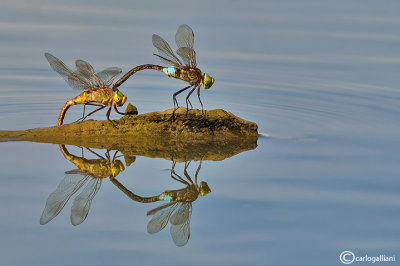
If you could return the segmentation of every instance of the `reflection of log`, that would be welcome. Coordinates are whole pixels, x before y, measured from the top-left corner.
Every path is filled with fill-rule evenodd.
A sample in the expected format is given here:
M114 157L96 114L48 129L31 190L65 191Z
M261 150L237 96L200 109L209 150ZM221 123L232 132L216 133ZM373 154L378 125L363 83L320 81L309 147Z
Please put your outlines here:
M41 128L18 131L0 131L0 141L28 141L75 145L96 148L119 150L126 155L141 155L151 157L159 157L178 160L198 160L202 158L206 160L221 160L243 151L254 149L257 145L257 124L237 117L230 113L220 109L206 111L206 116L202 115L200 110L190 110L187 117L185 114L186 108L179 108L176 113L177 119L171 120L172 109L161 112L155 112L138 115L130 115L114 121L119 129L114 128L108 121L98 121L90 120L46 128Z

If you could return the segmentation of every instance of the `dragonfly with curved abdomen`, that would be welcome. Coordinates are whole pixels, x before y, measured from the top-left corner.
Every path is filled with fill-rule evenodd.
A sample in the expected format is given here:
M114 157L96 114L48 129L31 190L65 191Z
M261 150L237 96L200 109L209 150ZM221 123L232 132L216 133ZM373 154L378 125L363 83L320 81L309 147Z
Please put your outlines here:
M75 73L60 60L54 56L45 52L45 56L53 70L59 74L64 78L71 88L83 91L82 93L66 102L60 112L57 125L62 125L66 111L73 105L79 104L99 106L99 108L86 115L85 114L78 120L83 120L94 113L108 106L107 119L114 126L109 117L110 115L112 105L116 112L123 115L126 114L118 111L117 106L121 106L126 102L127 98L117 89L114 90L110 88L114 79L123 71L117 67L110 67L98 73L96 73L90 64L82 60L76 60L75 62L77 70Z
M123 163L119 160L116 159L117 151L114 155L112 159L111 158L108 149L105 154L105 158L88 148L86 149L97 156L97 159L88 159L71 154L63 144L60 144L59 147L65 158L77 166L79 168L66 172L66 175L55 190L50 194L48 198L40 219L40 224L43 225L49 222L58 215L72 196L85 185L81 192L74 200L71 210L71 223L75 226L81 224L87 217L93 200L101 186L102 180L108 177L115 177L121 172L125 170Z
M194 40L194 34L192 29L188 25L184 24L178 28L175 36L175 40L178 47L176 53L181 57L182 61L175 55L170 46L164 39L154 33L152 37L152 42L156 49L158 50L159 54L153 54L160 58L162 62L163 62L169 66L163 66L148 64L138 66L132 69L114 84L113 88L116 89L122 84L131 76L137 72L146 69L152 69L160 71L164 73L169 77L180 79L189 83L190 85L178 91L173 94L174 112L179 105L176 99L177 95L190 88L190 90L186 97L186 107L188 108L190 103L191 109L193 107L189 99L190 95L197 89L198 98L202 107L203 112L203 104L200 98L200 89L202 84L205 89L209 89L214 84L214 80L208 73L204 73L197 67L196 58L196 53L193 48Z

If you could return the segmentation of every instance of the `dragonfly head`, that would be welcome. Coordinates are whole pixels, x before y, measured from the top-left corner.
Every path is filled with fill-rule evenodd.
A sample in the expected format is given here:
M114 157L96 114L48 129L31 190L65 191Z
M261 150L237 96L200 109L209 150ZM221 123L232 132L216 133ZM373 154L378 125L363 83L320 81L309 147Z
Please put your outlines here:
M208 185L205 181L202 181L200 184L200 195L203 196L204 196L210 193L211 191L211 190Z
M123 106L127 99L127 97L122 94L119 90L115 90L114 97L114 101L117 106Z
M215 80L207 73L204 73L203 77L203 81L204 89L208 89L213 85Z
M115 177L120 173L120 172L125 170L125 168L123 164L120 160L117 160L113 163L111 171L112 172L112 176Z

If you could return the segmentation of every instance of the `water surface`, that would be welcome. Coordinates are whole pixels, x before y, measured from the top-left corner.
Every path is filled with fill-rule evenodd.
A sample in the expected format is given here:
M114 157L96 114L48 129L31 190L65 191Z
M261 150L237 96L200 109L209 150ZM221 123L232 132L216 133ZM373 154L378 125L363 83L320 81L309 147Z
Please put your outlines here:
M159 34L173 45L175 31L180 24L187 23L194 29L198 66L217 80L209 91L202 91L202 99L206 109L222 108L248 120L255 121L264 137L259 138L257 148L220 161L203 161L198 181L206 181L213 192L194 201L190 225L190 240L181 248L172 241L168 226L157 234L147 234L148 211L158 205L140 204L128 198L110 182L104 182L94 199L88 216L82 224L73 227L70 221L71 200L49 224L40 225L39 220L49 195L73 166L60 152L57 145L19 142L1 143L1 198L0 202L1 226L0 254L5 265L110 265L154 264L179 265L195 264L234 265L340 265L339 253L349 249L358 255L399 255L400 237L399 153L400 111L399 80L400 4L396 1L288 1L204 1L200 3L174 1L164 2L134 3L122 1L60 1L56 3L41 1L3 1L0 17L0 91L0 130L55 126L59 110L64 102L76 94L48 65L42 53L50 52L72 67L75 59L88 60L97 71L112 66L119 66L126 72L135 65L160 62L152 55L151 34ZM141 113L172 108L172 93L185 86L183 82L170 79L159 73L143 71L120 87ZM170 160L138 156L135 162L118 175L118 180L140 195L154 195L168 189L179 189L179 183L169 178ZM73 107L68 111L65 124L80 118L81 107ZM192 176L199 162L191 162L189 170ZM105 119L105 112L98 112L93 119ZM177 163L177 169L182 172L185 163ZM193 97L195 108L201 107Z

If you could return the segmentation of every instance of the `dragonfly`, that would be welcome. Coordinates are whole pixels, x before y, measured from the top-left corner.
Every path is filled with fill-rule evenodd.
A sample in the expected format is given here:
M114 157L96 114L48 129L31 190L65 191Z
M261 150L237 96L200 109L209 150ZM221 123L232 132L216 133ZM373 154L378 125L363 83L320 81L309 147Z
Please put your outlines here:
M170 46L163 38L155 34L152 35L152 43L160 54L153 54L161 59L167 66L162 66L151 64L140 65L132 69L128 72L113 85L113 88L117 88L127 80L131 76L137 72L146 69L152 69L163 72L169 77L180 79L190 84L173 94L174 111L173 115L179 105L176 96L186 90L190 89L190 90L186 97L186 106L188 111L189 103L192 109L193 107L188 97L197 89L197 95L203 111L203 104L200 98L200 89L203 84L204 89L208 89L213 85L215 80L207 73L203 73L197 66L196 59L196 53L193 47L194 43L194 34L192 29L188 25L184 24L178 28L175 36L175 40L178 47L176 53L182 60L182 61L175 55Z
M170 174L173 179L185 185L185 187L177 190L167 190L156 196L148 197L142 197L135 194L126 188L113 177L109 180L134 201L144 203L149 203L159 201L167 202L160 206L147 212L147 215L152 217L147 226L148 233L153 234L162 230L169 222L171 223L170 232L173 240L176 246L185 246L190 237L190 221L192 210L192 203L197 199L199 195L204 196L212 191L204 180L198 186L198 176L201 166L201 160L195 174L195 180L193 181L188 173L187 169L189 166L190 162L185 162L184 173L185 178L175 172L175 168L176 162L173 162L172 168Z
M75 226L81 224L87 217L93 200L100 188L103 179L109 177L115 177L121 172L125 170L124 164L119 160L116 159L118 150L111 159L108 149L104 157L95 152L89 148L86 149L97 156L97 159L88 159L71 154L67 149L65 145L61 144L59 146L61 151L65 158L77 166L78 169L67 171L66 175L55 190L50 194L48 198L40 219L40 224L43 225L48 223L59 214L72 196L80 190L80 188L84 187L78 196L74 200L71 210L71 224Z
M106 115L109 122L115 127L114 123L109 119L112 105L118 114L125 115L125 113L120 112L117 107L123 106L127 99L118 89L112 89L110 88L114 79L123 71L117 67L110 67L98 73L96 73L91 65L83 60L76 60L75 63L77 71L75 73L69 68L59 59L49 53L45 53L45 56L53 70L63 77L70 87L76 90L84 91L82 93L66 102L62 108L59 115L57 125L62 125L67 110L73 105L84 104L84 110L82 118L77 120L82 120L96 112L106 107L109 107ZM99 108L91 112L85 116L85 109L86 105L98 106Z

